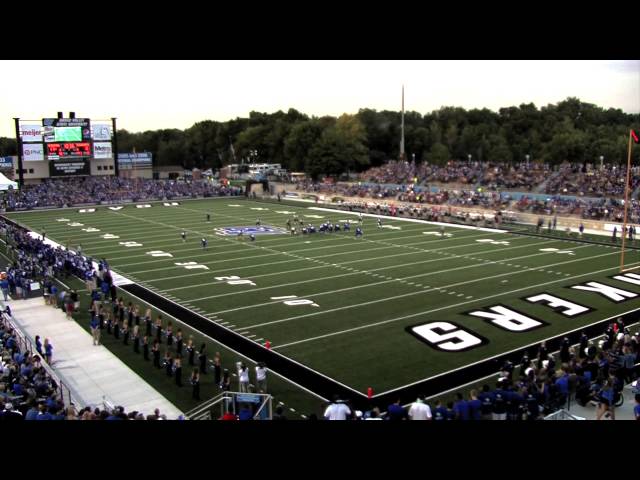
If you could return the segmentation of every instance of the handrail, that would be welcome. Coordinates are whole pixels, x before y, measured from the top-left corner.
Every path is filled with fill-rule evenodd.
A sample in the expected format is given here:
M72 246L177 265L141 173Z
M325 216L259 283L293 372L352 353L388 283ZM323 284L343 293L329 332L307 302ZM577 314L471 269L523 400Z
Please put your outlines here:
M72 391L72 388L61 379L61 378L46 361L42 359L41 365L50 377L58 386L62 402L66 408L72 403L79 405L81 404L80 397L77 393ZM5 311L1 312L4 321L12 327L20 341L23 342L24 348L31 353L35 350L35 342L31 338L26 331L24 331L18 323L13 320L13 316L10 317ZM4 302L0 301L0 305L4 308Z

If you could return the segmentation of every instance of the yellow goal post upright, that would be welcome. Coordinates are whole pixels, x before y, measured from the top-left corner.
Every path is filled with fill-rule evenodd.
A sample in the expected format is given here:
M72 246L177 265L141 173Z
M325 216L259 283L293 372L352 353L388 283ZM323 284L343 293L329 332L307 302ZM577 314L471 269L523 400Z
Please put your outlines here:
M630 194L631 162L632 142L640 143L640 140L637 133L632 128L629 132L628 151L628 157L626 174L624 202L623 227L621 232L622 242L620 260L620 273L632 271L640 269L640 264L629 267L625 266L625 249L627 233L626 232L628 223L629 198Z

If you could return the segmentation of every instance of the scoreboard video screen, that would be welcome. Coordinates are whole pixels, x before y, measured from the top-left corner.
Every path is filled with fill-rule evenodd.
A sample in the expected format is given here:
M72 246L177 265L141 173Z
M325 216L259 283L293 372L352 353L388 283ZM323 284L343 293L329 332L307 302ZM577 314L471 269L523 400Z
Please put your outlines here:
M89 142L66 142L64 143L51 143L47 144L47 160L56 160L72 158L91 157L91 146Z

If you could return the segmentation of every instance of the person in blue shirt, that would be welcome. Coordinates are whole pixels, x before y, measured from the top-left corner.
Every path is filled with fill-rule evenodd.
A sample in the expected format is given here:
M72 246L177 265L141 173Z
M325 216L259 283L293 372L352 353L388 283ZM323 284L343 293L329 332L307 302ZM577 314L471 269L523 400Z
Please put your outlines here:
M39 410L35 420L39 421L44 420L52 420L52 416L51 415L48 411L45 404L44 403L40 403L38 409Z
M387 409L387 412L389 420L405 420L408 414L402 406L399 398L395 403L391 404Z
M36 350L42 358L44 355L42 349L42 343L40 340L40 336L38 335L36 335L35 340Z
M462 393L458 392L456 395L456 400L454 404L453 408L455 415L456 420L469 420L469 407L467 401L464 400Z
M482 414L482 401L478 398L477 393L475 389L470 392L468 404L470 417L471 420L481 420Z
M634 407L634 415L636 420L639 421L640 421L640 394L636 394L635 396L635 400L636 404Z
M359 227L357 227L355 231L355 236L356 238L364 236L361 228Z
M4 301L8 301L9 287L9 283L7 279L3 278L0 282L0 289L2 289L2 292L4 297Z
M25 420L31 421L36 420L38 413L38 409L35 405L31 405L31 406L28 410L25 415Z
M433 419L437 421L442 421L447 420L448 415L446 407L444 407L441 400L437 400L435 408L433 412Z

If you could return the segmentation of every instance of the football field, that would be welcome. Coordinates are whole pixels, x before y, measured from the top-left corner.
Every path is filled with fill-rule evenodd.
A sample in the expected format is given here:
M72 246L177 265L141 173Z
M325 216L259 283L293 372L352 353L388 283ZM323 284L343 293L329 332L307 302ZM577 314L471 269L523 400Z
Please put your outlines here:
M370 386L377 396L398 394L412 386L428 387L429 382L457 372L459 384L474 379L471 367L493 361L495 357L530 346L532 352L540 341L579 331L588 326L600 330L603 320L640 309L640 276L619 273L620 246L515 234L504 231L446 224L443 236L440 224L383 217L381 228L373 216L364 216L363 236L356 239L357 214L302 205L268 203L229 197L219 199L150 203L146 206L92 207L4 214L10 219L57 242L98 259L105 257L113 270L125 278L119 282L126 291L129 281L196 316L199 320L260 349L268 340L271 351L350 391L364 396ZM285 222L295 216L317 227L326 220L334 224L351 220L351 231L290 235ZM626 263L640 265L637 251L630 252ZM256 231L256 241L247 238L250 227ZM241 239L237 234L238 228L247 230ZM315 391L312 379L306 388Z

